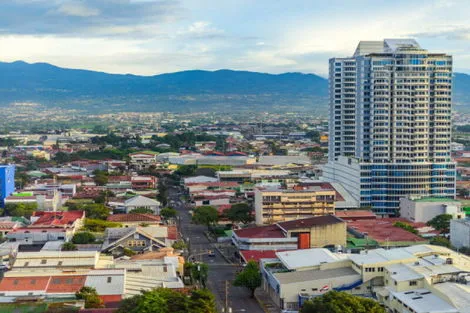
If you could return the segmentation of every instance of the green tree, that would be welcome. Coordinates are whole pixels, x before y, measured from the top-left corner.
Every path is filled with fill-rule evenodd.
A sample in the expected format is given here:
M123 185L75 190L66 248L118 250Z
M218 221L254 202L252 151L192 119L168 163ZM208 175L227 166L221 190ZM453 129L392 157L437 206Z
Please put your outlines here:
M106 171L96 170L93 173L93 179L96 185L102 186L108 183L108 174Z
M85 300L85 308L100 308L104 307L103 302L99 296L95 288L85 286L75 293L76 297L79 300Z
M93 219L97 219L106 220L109 215L110 215L110 211L104 204L100 203L92 203L78 204L74 204L71 202L67 202L66 206L68 207L70 211L74 211L78 210L85 211L85 214L87 218Z
M254 220L252 213L252 209L248 204L244 203L240 203L232 205L232 207L224 212L224 216L234 223L240 222L245 224L250 222Z
M411 225L407 223L399 221L398 221L394 223L393 222L393 226L401 228L405 230L414 234L418 234L418 230L417 230Z
M105 190L107 191L101 191L99 195L99 196L94 199L95 203L100 204L105 204L107 199L116 195L111 191Z
M446 238L441 236L435 236L430 240L430 244L439 246L443 246L449 248L451 247L451 243L450 243L449 239Z
M191 268L191 274L192 280L197 282L204 288L206 288L207 281L209 268L207 264L203 263L192 263Z
M130 213L134 213L149 214L154 214L154 211L148 208L140 207L135 209L134 209L128 212Z
M218 220L218 213L216 208L211 206L202 206L195 208L194 213L192 217L192 221L196 224L205 225L208 227L211 225L215 224Z
M177 250L183 250L187 248L187 247L186 243L182 240L177 240L179 241L174 242L172 246L172 248L176 249Z
M64 251L76 251L77 249L76 245L74 243L70 242L65 242L62 246L61 250Z
M19 217L23 216L29 218L33 213L33 212L37 210L37 203L7 203L4 211L6 216L14 216Z
M164 206L167 205L168 197L168 189L166 185L163 180L162 178L161 180L159 180L157 188L158 192L156 199Z
M428 226L431 226L442 233L449 233L450 224L450 220L452 220L453 216L449 214L442 214L436 216L427 223Z
M124 300L121 303L117 313L216 313L215 298L211 292L205 289L197 290L192 291L190 297L188 297L182 293L168 288L159 288L148 291L144 291L140 294Z
M70 155L64 152L58 151L60 152L57 152L53 158L53 159L56 163L61 164L65 163L70 162Z
M122 227L122 224L114 222L108 222L103 220L97 219L92 219L86 218L85 221L84 225L84 229L93 232L104 232L106 228L113 228Z
M166 208L161 209L160 214L163 218L168 220L168 219L176 217L178 213L174 208L168 207L164 207Z
M193 290L190 297L189 302L188 309L188 313L217 313L216 306L215 297L209 290L205 289L199 289L197 290Z
M179 166L177 171L175 171L175 173L181 176L193 176L195 173L197 169L197 166L195 165L182 165L180 166Z
M237 274L233 283L234 286L244 287L250 290L252 299L257 288L261 286L261 274L257 262L253 261L249 261L245 267L241 272Z
M74 244L87 244L94 243L96 240L95 236L90 232L79 232L73 235L72 242Z
M386 313L385 309L380 304L374 300L352 295L344 292L331 291L319 297L316 297L311 300L306 301L300 311L300 313Z

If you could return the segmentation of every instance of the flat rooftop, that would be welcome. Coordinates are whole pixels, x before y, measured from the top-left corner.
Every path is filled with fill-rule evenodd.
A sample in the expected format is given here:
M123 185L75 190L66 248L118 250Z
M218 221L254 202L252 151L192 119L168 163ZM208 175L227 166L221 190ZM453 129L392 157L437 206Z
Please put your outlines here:
M330 279L339 277L343 277L350 276L357 280L361 279L361 275L349 267L340 268L327 270L311 270L290 272L274 273L273 275L281 284L285 284L301 282L310 281Z
M314 248L312 249L306 249L289 251L279 252L276 253L277 258L282 262L285 267L291 270L303 268L313 267L325 263L329 263L338 261L349 258L347 254L335 254L331 252L327 249L321 248Z
M413 290L404 292L391 292L391 295L405 304L415 312L418 313L440 312L447 313L460 312L453 306L439 297L433 294L427 289L417 289Z

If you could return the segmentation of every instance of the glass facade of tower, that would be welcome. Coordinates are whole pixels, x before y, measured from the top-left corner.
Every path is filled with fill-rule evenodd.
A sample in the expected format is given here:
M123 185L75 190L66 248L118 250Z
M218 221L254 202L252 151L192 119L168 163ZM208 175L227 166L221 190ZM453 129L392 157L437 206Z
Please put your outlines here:
M450 157L451 128L452 57L445 54L430 53L422 48L413 40L386 40L382 42L361 42L352 58L335 58L330 60L329 162L324 171L325 178L342 182L360 177L360 181L346 183L360 185L355 196L362 206L371 206L378 214L393 214L399 205L399 198L407 196L455 197L455 166ZM346 175L338 170L338 162L349 162L347 158L357 160L360 170L359 175Z

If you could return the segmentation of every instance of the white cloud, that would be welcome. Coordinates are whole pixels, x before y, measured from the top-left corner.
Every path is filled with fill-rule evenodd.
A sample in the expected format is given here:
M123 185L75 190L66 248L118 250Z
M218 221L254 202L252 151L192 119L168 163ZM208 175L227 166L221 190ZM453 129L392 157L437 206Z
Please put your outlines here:
M90 7L81 2L75 1L70 1L62 4L59 7L56 11L58 13L67 15L71 16L84 17L96 16L100 14L100 10L96 9L97 8Z

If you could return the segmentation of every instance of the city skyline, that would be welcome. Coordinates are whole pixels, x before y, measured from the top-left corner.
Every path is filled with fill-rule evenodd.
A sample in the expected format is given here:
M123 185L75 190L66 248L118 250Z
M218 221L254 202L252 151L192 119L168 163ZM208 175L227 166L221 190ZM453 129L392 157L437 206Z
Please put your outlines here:
M470 73L470 54L465 53L470 47L470 27L465 15L467 4L463 1L432 1L426 4L416 1L400 1L379 3L368 1L349 3L334 1L326 4L315 1L276 2L258 1L174 1L154 0L71 1L15 0L1 5L0 16L1 61L49 62L62 67L88 69L113 73L128 73L148 75L192 69L214 70L224 68L276 73L297 71L327 76L327 60L333 56L347 56L359 40L380 40L384 38L414 38L431 51L453 54L456 72ZM406 11L394 9L400 6L407 7ZM361 23L366 16L367 24Z

